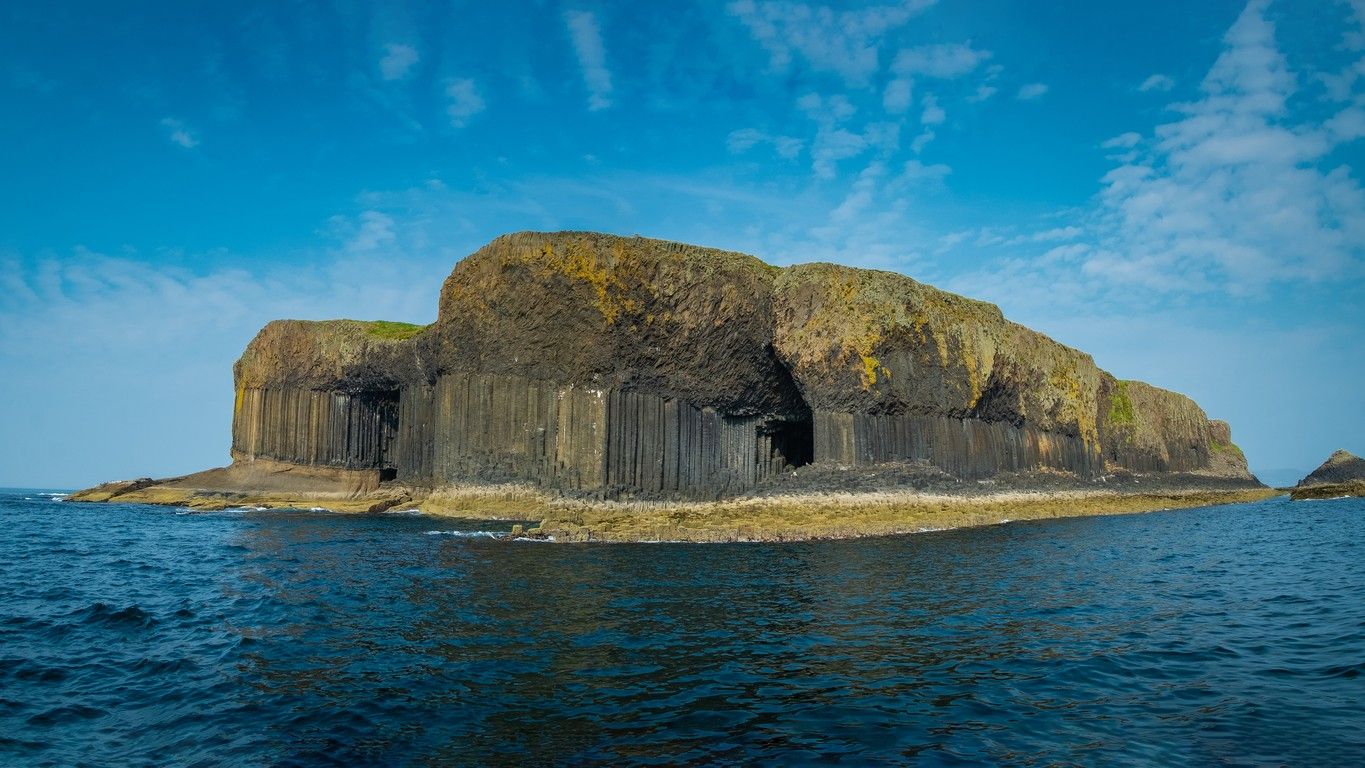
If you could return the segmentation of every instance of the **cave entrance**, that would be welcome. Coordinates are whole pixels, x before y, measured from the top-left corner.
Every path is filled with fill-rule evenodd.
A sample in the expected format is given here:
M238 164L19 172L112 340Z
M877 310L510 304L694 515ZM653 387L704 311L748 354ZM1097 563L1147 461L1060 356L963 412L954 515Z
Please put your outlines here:
M771 460L776 464L792 468L804 466L812 462L814 457L814 440L812 419L806 418L797 420L774 422L768 425L768 433L771 439Z
M814 462L814 436L812 412L790 370L770 343L766 347L766 353L771 363L776 393L784 408L777 412L786 417L770 421L763 425L761 432L769 438L770 454L767 458L769 472L801 467Z

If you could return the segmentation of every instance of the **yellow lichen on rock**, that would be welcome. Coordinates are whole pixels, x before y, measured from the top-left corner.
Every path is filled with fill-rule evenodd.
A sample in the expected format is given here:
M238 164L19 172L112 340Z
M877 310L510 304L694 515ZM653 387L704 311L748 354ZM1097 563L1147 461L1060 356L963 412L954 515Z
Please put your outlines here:
M639 264L637 255L616 242L610 250L610 258L604 258L599 250L582 241L570 239L556 247L555 243L545 242L540 249L541 261L539 266L586 284L596 296L596 307L608 325L615 323L622 312L634 313L639 311L642 305L640 301L629 296L629 290L645 286L635 273Z

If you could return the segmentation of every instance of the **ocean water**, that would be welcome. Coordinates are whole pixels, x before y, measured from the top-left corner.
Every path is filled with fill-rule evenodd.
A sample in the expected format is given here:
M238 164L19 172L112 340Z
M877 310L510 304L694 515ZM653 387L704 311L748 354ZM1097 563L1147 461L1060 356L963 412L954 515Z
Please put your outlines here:
M1365 749L1365 499L1261 503L1133 516L1043 521L857 541L754 545L562 545L494 539L508 524L456 522L415 515L246 510L199 514L149 506L71 504L28 490L0 493L0 765L596 765L651 764L1361 765Z

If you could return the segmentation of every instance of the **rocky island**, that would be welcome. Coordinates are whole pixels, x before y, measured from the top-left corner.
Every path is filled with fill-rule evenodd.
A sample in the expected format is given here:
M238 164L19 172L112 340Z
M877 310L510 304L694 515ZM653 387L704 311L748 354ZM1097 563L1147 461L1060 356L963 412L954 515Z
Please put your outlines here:
M1348 496L1365 497L1365 460L1345 450L1337 450L1319 467L1300 481L1290 492L1293 500L1335 498Z
M900 274L819 263L779 268L743 254L649 239L580 232L526 233L501 236L457 264L441 290L438 319L429 326L357 321L274 321L258 332L235 365L231 465L179 478L111 483L72 495L78 501L128 501L215 508L244 505L321 507L365 511L413 507L436 513L542 521L530 532L563 540L781 539L890 533L1030 517L1139 511L1259 498L1270 493L1251 474L1224 421L1212 421L1186 396L1106 374L1090 356L1005 319L997 307L932 288Z

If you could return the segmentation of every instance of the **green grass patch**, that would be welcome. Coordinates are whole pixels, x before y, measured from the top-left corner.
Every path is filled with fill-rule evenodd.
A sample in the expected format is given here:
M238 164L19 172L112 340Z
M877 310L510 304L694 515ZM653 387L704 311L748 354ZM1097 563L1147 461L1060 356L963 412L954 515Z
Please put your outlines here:
M1115 426L1131 426L1135 420L1133 404L1128 394L1126 381L1117 381L1115 390L1111 395L1108 416L1108 424Z
M1222 443L1215 439L1210 440L1210 448L1213 453L1229 453L1245 463L1245 457L1241 449L1236 445L1232 443Z
M371 321L366 324L365 330L368 335L378 338L389 340L403 340L411 338L425 330L427 326L393 321Z

